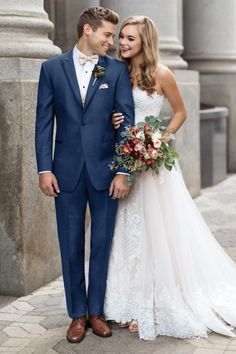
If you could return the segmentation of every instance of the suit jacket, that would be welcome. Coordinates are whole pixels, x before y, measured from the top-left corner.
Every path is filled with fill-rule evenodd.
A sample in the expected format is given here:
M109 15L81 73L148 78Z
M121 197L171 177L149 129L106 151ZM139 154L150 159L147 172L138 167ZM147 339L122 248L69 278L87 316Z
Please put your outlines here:
M108 166L115 156L115 144L121 140L121 132L125 129L125 125L134 125L134 106L128 70L126 65L120 61L109 56L99 57L98 65L105 67L105 74L93 84L94 76L91 77L84 106L82 104L73 61L73 49L59 56L49 59L42 64L39 82L36 122L36 133L35 137L38 171L50 170L56 175L61 190L72 191L77 183L84 163L85 163L92 183L97 190L108 189L114 174L110 171ZM118 131L113 128L111 117L114 110L124 114L125 120ZM52 155L53 137L55 135L55 144L54 159ZM56 118L56 134L53 134L54 118Z

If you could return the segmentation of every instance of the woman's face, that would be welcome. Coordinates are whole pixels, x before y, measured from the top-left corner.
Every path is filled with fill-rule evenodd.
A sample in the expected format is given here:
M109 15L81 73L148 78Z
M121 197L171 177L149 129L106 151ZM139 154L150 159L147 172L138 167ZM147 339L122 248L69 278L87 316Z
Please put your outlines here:
M121 30L119 36L119 43L120 51L122 58L127 59L133 58L139 55L142 51L142 42L141 37L138 31L138 25L125 25Z

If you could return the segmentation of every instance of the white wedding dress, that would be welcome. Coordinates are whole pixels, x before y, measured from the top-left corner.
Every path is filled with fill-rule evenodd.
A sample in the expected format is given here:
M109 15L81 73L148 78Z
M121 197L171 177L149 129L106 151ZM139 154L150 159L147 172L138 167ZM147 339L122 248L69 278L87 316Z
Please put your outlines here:
M125 199L120 200L116 220L116 224L110 259L104 308L104 313L107 319L113 320L124 323L133 319L138 320L140 339L153 340L159 335L175 336L179 338L206 337L208 332L212 331L229 336L236 336L232 331L236 323L236 266L215 239L202 217L191 197L184 183L178 163L176 168L170 172L163 169L161 182L160 177L149 172L141 174L132 187L129 195ZM135 116L136 122L143 121L145 116L159 114L165 98L156 93L149 97L146 92L137 88L133 91L135 104Z

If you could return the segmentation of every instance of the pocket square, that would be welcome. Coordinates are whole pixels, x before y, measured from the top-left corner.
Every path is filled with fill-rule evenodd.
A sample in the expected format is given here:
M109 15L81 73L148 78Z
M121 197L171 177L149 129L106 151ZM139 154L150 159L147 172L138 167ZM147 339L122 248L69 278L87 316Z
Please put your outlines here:
M107 83L104 83L100 85L99 88L100 89L108 89L109 87Z

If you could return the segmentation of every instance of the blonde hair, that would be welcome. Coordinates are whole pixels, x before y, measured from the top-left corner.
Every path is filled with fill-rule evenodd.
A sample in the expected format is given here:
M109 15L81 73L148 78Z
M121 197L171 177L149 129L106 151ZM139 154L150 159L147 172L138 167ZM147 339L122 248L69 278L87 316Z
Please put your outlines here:
M138 31L141 37L142 43L142 49L143 53L144 61L140 66L141 72L141 78L138 82L138 86L142 89L147 91L150 96L155 90L154 88L156 83L154 78L158 63L158 56L159 38L158 31L153 21L149 17L145 16L131 16L122 22L120 32L127 25L137 25ZM132 68L130 59L123 59L119 49L118 54L119 58L125 61L128 65L130 73Z
M93 31L96 31L98 27L102 27L102 21L106 21L110 22L115 25L117 25L119 21L119 17L118 14L110 9L96 6L94 6L88 8L84 10L80 16L79 21L77 27L78 38L82 37L83 33L83 28L85 24L89 24L92 27Z

